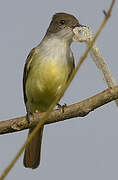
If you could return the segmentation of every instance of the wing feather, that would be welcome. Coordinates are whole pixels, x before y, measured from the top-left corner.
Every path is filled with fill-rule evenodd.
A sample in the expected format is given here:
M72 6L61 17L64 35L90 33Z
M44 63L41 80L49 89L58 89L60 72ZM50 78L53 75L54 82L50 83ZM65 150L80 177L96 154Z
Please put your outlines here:
M35 54L36 54L37 50L36 52L36 48L33 48L30 52L26 60L26 61L23 74L23 87L24 101L26 105L27 100L25 87L28 75L31 68L31 64Z

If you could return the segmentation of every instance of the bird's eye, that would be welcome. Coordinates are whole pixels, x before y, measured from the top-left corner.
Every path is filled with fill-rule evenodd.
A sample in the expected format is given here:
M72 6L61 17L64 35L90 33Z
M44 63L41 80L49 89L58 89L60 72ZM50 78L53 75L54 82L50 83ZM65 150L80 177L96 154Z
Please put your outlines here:
M66 24L65 23L65 20L60 20L59 24L60 23L62 25Z

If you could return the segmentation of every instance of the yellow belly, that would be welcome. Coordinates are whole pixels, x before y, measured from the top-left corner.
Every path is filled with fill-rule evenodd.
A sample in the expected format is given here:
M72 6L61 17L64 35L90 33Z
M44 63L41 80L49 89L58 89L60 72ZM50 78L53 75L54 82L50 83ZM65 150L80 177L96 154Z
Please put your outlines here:
M26 84L26 94L28 101L32 103L32 107L33 111L38 111L36 110L42 111L46 111L52 102L53 102L59 91L67 81L70 71L70 67L66 64L62 64L58 62L60 61L51 60L47 60L49 61L44 61L33 66L33 67L29 73L28 78Z

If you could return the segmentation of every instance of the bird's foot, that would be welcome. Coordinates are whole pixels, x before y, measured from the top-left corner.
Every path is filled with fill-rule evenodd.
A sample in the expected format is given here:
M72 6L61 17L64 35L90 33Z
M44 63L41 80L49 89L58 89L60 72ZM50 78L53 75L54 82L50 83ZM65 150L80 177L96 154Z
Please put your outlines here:
M66 104L62 105L61 105L58 103L57 105L59 110L60 108L63 114L64 112L64 110L67 105Z

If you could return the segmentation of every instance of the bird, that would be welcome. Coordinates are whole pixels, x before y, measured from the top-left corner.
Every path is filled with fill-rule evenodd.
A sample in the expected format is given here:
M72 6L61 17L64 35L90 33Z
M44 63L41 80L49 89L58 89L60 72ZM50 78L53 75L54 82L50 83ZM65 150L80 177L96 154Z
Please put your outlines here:
M69 78L75 67L73 51L71 49L71 44L74 40L73 28L82 26L76 17L70 14L61 12L54 14L48 28L44 37L38 45L31 50L28 56L24 67L23 80L23 88L24 100L26 108L27 113L26 118L29 123L30 121L30 115L36 112L46 112L55 99L55 98L63 87L67 82ZM23 163L26 168L30 168L34 169L38 167L40 163L41 155L41 149L42 139L44 128L43 124L39 130L26 147L25 149ZM29 134L32 132L35 127L29 129Z

